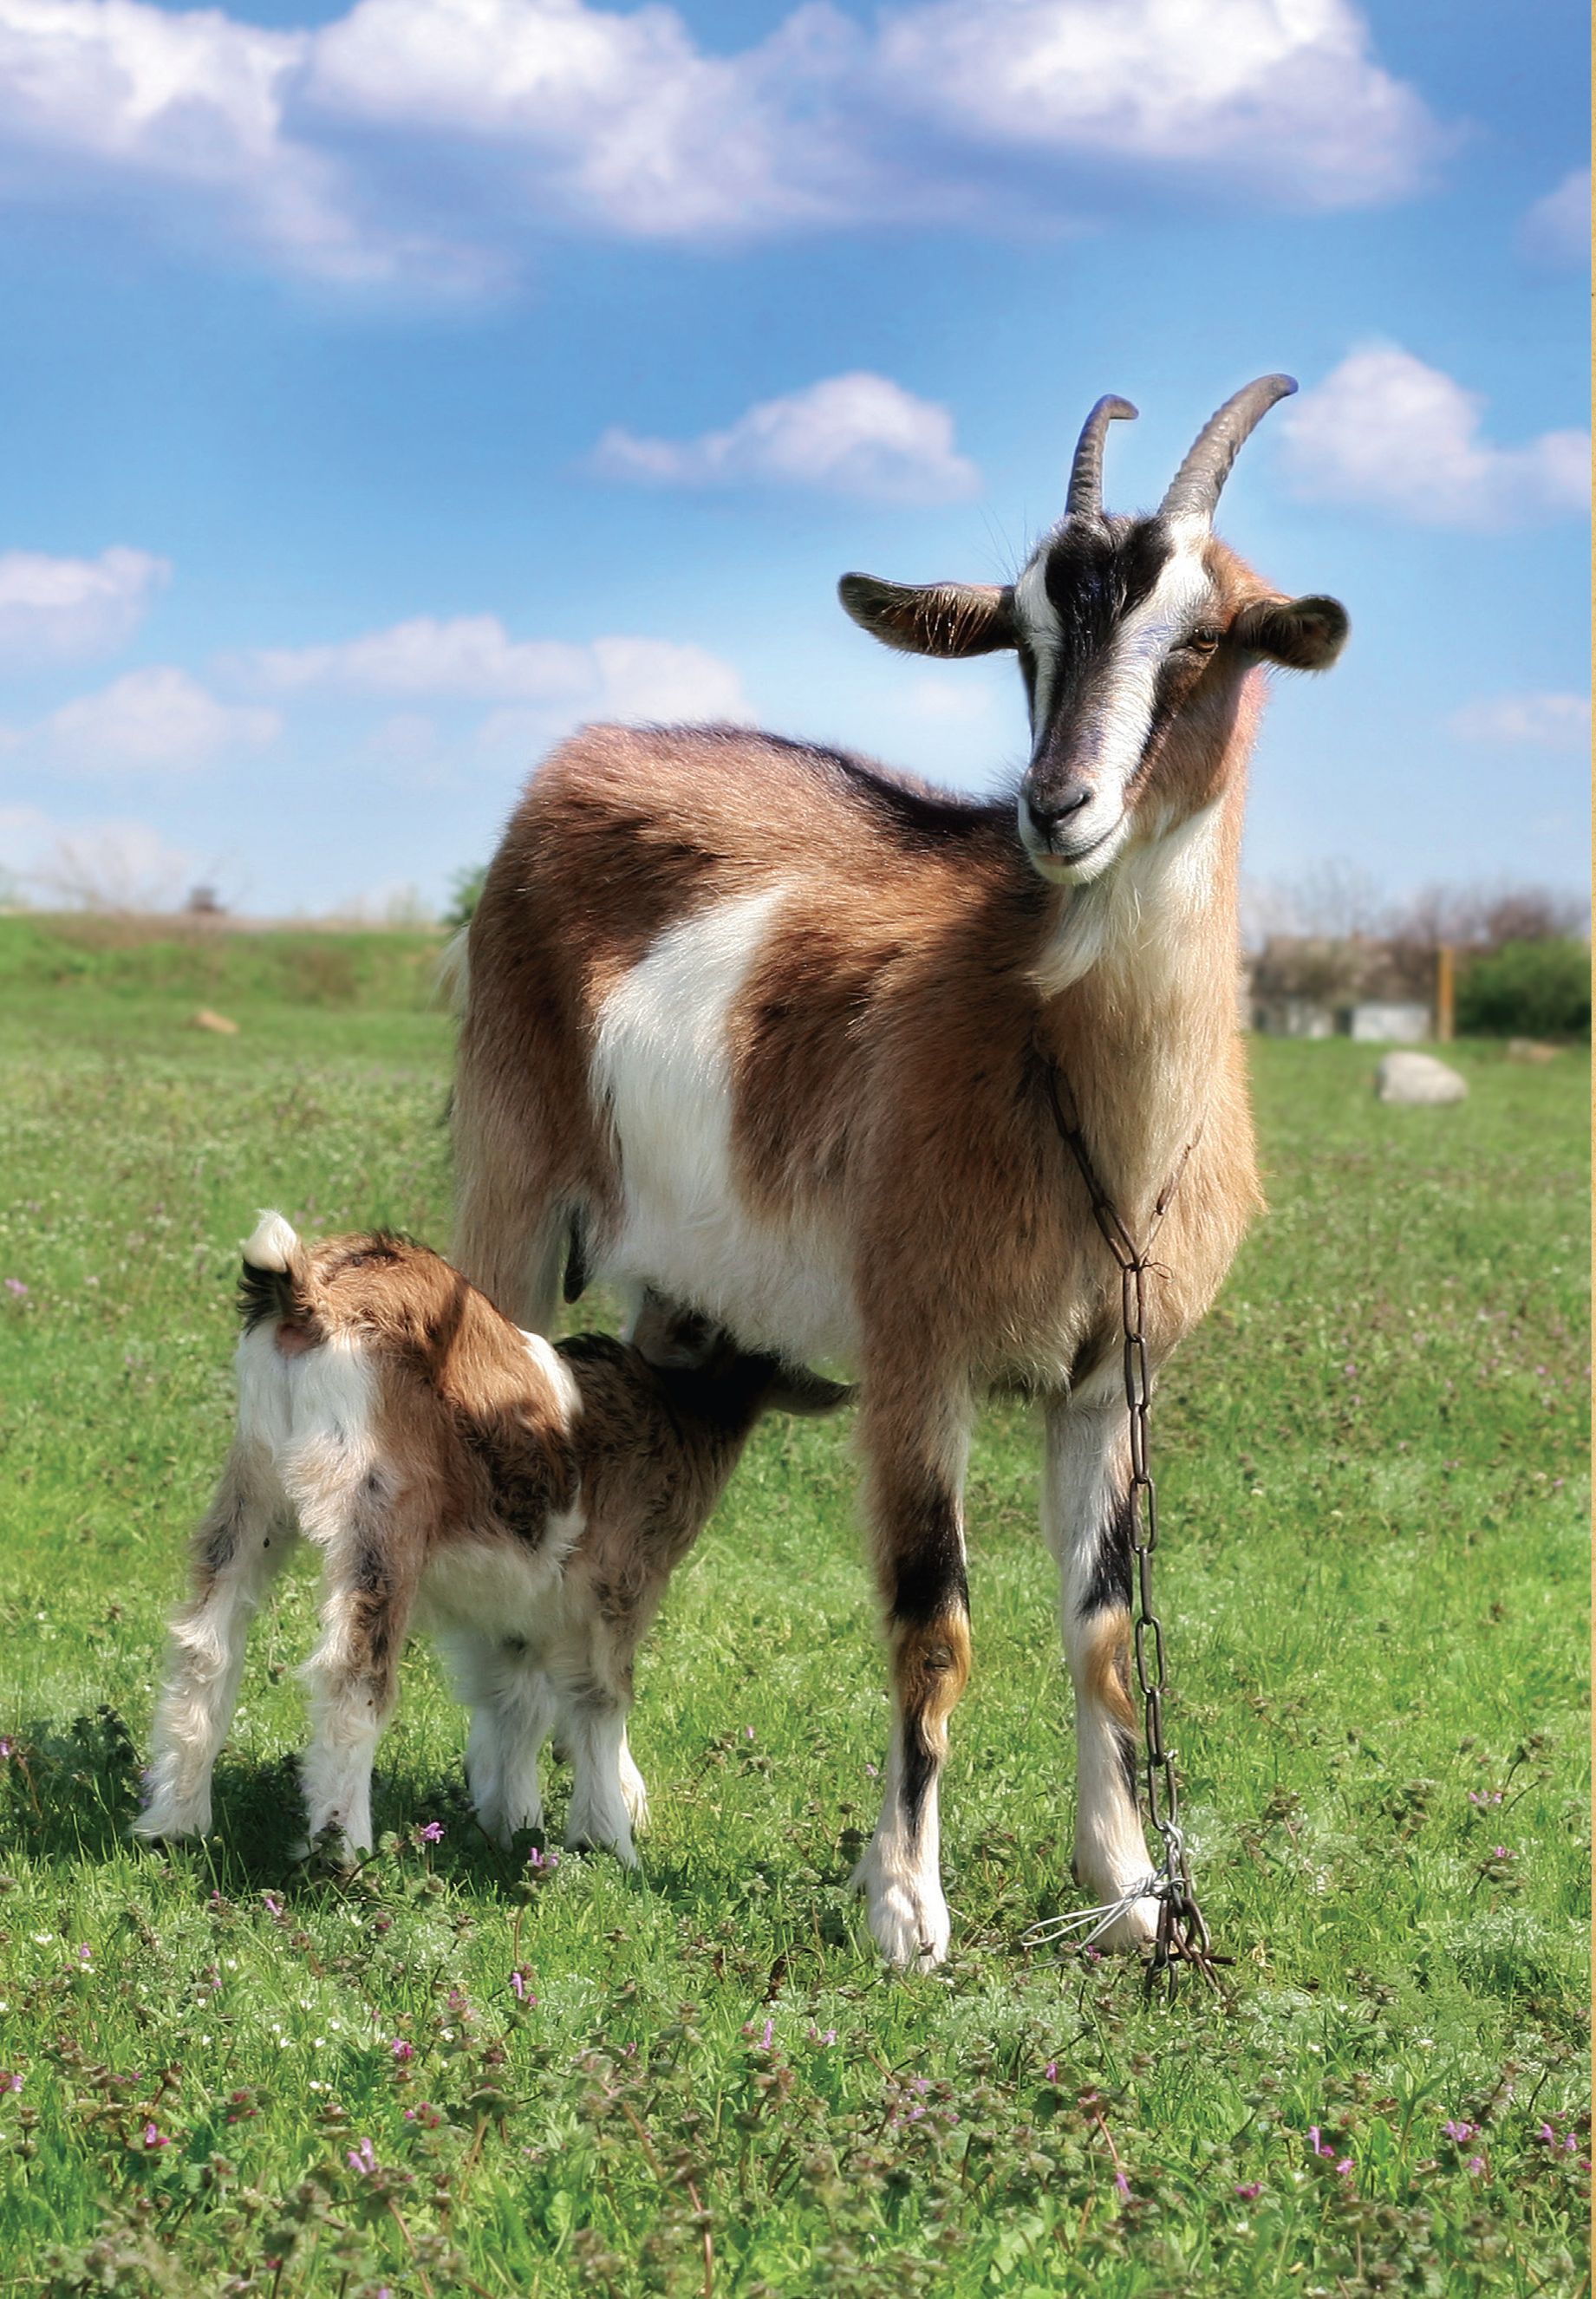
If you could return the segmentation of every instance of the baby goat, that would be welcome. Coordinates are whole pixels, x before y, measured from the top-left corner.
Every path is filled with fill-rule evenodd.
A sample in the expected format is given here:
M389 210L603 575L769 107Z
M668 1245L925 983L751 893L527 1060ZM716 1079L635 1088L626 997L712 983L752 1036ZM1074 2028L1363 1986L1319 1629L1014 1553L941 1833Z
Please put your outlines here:
M552 1734L574 1764L567 1843L608 1847L630 1863L645 1792L626 1743L635 1655L675 1567L693 1547L762 1410L829 1411L848 1392L769 1357L742 1353L704 1320L645 1305L636 1347L589 1334L553 1345L518 1329L439 1255L389 1232L344 1235L308 1247L280 1216L270 1214L243 1249L237 1430L216 1495L192 1543L192 1598L175 1619L139 1835L164 1839L209 1831L212 1769L232 1718L250 1621L301 1531L323 1552L322 1639L306 1668L313 1729L302 1770L312 1836L332 1827L350 1852L371 1845L370 1779L375 1747L395 1706L398 1661L411 1624L429 1628L472 1714L466 1772L482 1826L503 1841L542 1821L538 1752Z

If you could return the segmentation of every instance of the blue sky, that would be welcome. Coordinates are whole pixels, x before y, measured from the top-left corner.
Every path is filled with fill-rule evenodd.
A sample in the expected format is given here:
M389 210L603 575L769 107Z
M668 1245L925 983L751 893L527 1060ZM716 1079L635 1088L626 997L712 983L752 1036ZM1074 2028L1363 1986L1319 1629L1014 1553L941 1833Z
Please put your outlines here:
M526 773L561 732L588 716L745 717L984 787L1024 758L1020 682L1009 664L925 665L875 649L835 604L839 573L1001 579L1061 508L1063 469L1085 408L1110 389L1143 409L1110 443L1110 503L1146 505L1213 404L1254 374L1285 367L1304 388L1257 434L1225 494L1221 531L1283 589L1334 591L1351 610L1353 643L1327 678L1279 684L1256 759L1247 870L1268 885L1346 866L1397 892L1438 880L1582 882L1586 848L1585 31L1573 10L1346 0L791 0L598 9L578 0L387 0L185 13L136 0L0 0L0 274L11 323L0 387L0 867L37 899L64 887L168 901L201 878L257 914L442 896L453 872L485 857Z

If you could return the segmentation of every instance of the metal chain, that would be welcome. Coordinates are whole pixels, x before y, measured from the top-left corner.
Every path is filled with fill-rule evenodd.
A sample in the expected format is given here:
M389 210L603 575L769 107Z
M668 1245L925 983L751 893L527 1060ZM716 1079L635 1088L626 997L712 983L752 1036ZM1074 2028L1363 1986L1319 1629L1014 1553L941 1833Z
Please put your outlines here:
M1150 1466L1149 1426L1151 1390L1145 1332L1146 1285L1152 1248L1201 1129L1194 1131L1154 1204L1151 1224L1138 1245L1101 1182L1086 1144L1073 1092L1055 1061L1042 1055L1043 1079L1055 1123L1080 1172L1096 1223L1119 1268L1125 1390L1130 1453L1129 1536L1137 1609L1133 1626L1133 1652L1143 1715L1145 1789L1149 1817L1163 1846L1163 1872L1128 1890L1118 1902L1081 1918L1065 1919L1060 1930L1093 1924L1083 1945L1093 1944L1136 1900L1153 1896L1160 1903L1158 1928L1146 1981L1150 1988L1177 1963L1190 1963L1217 1988L1216 1965L1232 1961L1213 1952L1209 1929L1195 1896L1180 1817L1178 1789L1172 1755L1164 1738L1164 1699L1168 1686L1164 1630L1153 1603L1152 1563L1159 1540L1156 1487ZM1037 1926L1029 1938L1053 1928Z

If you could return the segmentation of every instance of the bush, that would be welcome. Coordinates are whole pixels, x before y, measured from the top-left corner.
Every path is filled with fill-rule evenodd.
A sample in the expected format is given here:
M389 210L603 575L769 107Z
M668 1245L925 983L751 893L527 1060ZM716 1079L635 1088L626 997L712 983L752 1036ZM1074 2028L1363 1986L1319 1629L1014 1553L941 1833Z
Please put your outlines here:
M1456 1022L1461 1032L1500 1036L1589 1037L1591 1019L1591 950L1585 943L1567 936L1543 940L1512 942L1469 964L1459 984Z

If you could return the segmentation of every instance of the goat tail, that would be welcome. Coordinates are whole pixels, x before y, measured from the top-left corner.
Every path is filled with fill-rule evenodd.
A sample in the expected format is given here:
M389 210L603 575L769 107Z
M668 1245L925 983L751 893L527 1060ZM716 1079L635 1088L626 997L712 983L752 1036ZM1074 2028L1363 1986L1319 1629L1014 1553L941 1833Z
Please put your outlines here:
M243 1246L238 1296L238 1315L246 1332L268 1319L303 1321L309 1315L308 1285L311 1260L302 1240L284 1216L274 1211L263 1210L254 1232Z

